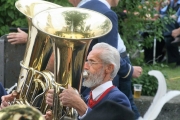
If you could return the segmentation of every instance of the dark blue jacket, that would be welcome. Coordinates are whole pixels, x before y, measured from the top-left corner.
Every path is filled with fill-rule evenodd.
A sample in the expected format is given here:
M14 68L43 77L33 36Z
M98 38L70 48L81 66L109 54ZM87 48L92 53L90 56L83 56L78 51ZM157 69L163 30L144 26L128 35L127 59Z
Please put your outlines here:
M129 101L125 94L120 91L119 90L117 87L114 87L114 88L110 90L110 91L99 103L92 107L94 108L90 109L92 108L88 108L88 112L89 112L96 107L102 103L107 100L110 100L122 105L130 109L131 111L131 106ZM88 94L85 98L85 101L87 104L89 96Z
M0 104L1 102L1 98L3 95L7 95L7 93L5 89L4 88L0 82Z

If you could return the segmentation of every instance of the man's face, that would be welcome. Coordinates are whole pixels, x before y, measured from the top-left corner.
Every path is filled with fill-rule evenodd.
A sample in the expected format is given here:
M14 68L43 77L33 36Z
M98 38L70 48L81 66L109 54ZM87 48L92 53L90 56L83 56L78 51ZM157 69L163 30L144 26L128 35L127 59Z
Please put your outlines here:
M106 0L110 2L111 7L116 7L118 5L119 1L120 0Z
M105 72L103 65L103 63L99 58L99 54L101 51L96 50L92 50L89 54L87 58L87 62L85 63L84 68L87 72L88 73L88 77L84 79L83 86L85 86L89 88L95 87L103 83L104 78L105 76L104 72Z
M83 84L83 86L90 88L95 87L101 84L102 84L104 76L103 72L105 71L102 69L99 71L96 72L98 73L91 73L91 72L87 70L86 72L88 73L88 77L84 79Z

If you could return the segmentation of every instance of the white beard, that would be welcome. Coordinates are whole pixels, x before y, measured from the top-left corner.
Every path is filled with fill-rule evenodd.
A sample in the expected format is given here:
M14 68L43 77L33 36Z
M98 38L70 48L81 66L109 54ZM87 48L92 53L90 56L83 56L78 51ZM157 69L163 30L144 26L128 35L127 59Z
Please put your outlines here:
M94 87L101 84L103 82L104 76L103 74L104 70L103 68L102 70L97 73L94 74L89 72L90 71L86 71L88 72L88 77L84 79L83 84L83 86L90 88Z

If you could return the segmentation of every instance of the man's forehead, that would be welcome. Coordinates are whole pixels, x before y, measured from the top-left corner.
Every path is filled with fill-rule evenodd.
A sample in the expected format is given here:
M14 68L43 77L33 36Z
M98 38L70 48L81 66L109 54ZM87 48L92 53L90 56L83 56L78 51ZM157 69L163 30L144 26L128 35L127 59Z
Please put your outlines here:
M90 51L87 57L87 59L100 59L100 57L99 56L102 51L99 49L92 49L94 50Z

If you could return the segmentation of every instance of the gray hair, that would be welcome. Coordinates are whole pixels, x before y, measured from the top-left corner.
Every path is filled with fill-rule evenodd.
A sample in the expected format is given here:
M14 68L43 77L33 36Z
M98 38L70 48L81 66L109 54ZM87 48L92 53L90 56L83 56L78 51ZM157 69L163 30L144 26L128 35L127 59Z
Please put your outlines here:
M92 49L103 49L103 51L100 56L99 56L102 61L106 64L113 64L114 66L114 70L111 74L111 76L113 79L116 75L120 67L120 55L117 49L106 43L105 43L101 42L103 43L98 43L94 45Z

